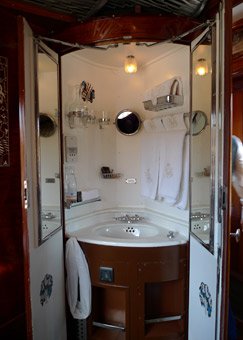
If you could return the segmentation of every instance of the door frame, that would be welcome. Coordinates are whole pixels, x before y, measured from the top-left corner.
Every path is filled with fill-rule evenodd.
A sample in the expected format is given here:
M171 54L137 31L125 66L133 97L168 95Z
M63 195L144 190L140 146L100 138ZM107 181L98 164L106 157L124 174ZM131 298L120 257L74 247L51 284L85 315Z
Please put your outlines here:
M220 281L221 289L221 294L220 333L221 339L228 340L228 320L230 271L230 235L231 223L230 219L231 195L231 148L232 126L231 97L232 69L232 53L228 53L232 50L232 1L225 1L225 5L224 20L225 24L224 45L225 46L223 55L224 57L224 79L220 81L224 84L224 93L222 105L224 113L223 116L223 172L222 184L226 191L226 198L224 202L222 202L220 207L223 219L223 227L221 233L222 240L221 257L221 283Z

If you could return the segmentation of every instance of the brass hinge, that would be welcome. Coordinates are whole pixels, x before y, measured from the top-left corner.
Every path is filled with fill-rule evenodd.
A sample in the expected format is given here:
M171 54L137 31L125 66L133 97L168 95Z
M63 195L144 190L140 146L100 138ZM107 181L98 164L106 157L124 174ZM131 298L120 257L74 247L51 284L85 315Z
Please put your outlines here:
M222 210L225 210L227 206L227 197L228 189L227 187L223 185L224 186L220 186L219 190L219 194L218 209L218 222L221 223L222 221Z
M28 181L26 180L24 180L24 208L27 209L28 209L29 205L27 204L29 203L28 200Z

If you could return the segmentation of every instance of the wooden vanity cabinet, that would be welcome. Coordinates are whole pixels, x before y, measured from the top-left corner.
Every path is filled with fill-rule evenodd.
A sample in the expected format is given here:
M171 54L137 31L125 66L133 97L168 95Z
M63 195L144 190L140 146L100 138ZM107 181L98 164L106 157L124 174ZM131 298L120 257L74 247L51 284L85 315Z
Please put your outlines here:
M187 266L187 245L146 248L117 247L89 244L80 241L80 245L86 256L90 271L92 286L92 313L88 320L88 339L104 339L108 340L119 339L141 340L146 339L187 339L187 277L188 273Z

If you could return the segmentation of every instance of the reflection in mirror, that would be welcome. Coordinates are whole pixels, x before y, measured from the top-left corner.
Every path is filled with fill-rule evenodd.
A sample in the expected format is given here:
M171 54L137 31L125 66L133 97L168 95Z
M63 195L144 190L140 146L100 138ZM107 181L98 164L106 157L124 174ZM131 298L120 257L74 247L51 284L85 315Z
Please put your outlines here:
M38 133L37 138L37 148L38 162L37 166L38 172L37 177L39 181L38 186L39 198L38 196L39 220L39 230L38 234L39 244L43 243L61 227L61 207L60 180L60 131L58 97L58 67L57 60L51 51L42 43L36 41L36 94L37 98L36 103L36 124Z
M212 108L215 104L212 102L213 80L214 72L211 72L212 66L213 53L212 42L214 34L213 28L200 42L193 51L192 56L192 104L191 127L191 214L191 231L199 240L203 245L211 251L213 251L212 218L213 207L211 205L211 187L212 183L211 164L211 130L210 125ZM198 73L196 66L201 58L207 62L207 72Z
M115 123L117 128L119 132L125 135L132 135L137 134L141 126L141 121L139 116L138 113L130 111L131 110L126 109L119 112L116 117Z
M54 116L53 118L50 114L40 113L39 116L39 124L40 136L43 137L49 137L56 133L57 124Z

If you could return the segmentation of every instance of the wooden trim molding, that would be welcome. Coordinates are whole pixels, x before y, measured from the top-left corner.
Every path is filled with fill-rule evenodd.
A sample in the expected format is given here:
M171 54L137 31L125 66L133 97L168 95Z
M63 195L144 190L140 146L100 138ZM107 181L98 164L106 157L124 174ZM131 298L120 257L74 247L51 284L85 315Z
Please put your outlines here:
M85 45L95 45L111 43L138 41L149 42L162 41L179 35L197 26L200 22L194 19L177 17L167 16L142 16L138 16L110 17L94 19L84 23L80 23L66 29L61 33L54 35L53 38L70 43L77 43Z
M18 30L18 54L19 76L19 115L20 137L20 151L21 173L21 184L22 182L21 190L22 212L22 239L24 259L24 275L25 297L25 310L26 318L27 340L32 340L32 318L31 313L30 280L29 247L28 225L27 220L27 211L25 208L24 187L23 183L27 176L26 172L25 131L25 97L24 60L24 20L21 16L17 18Z

